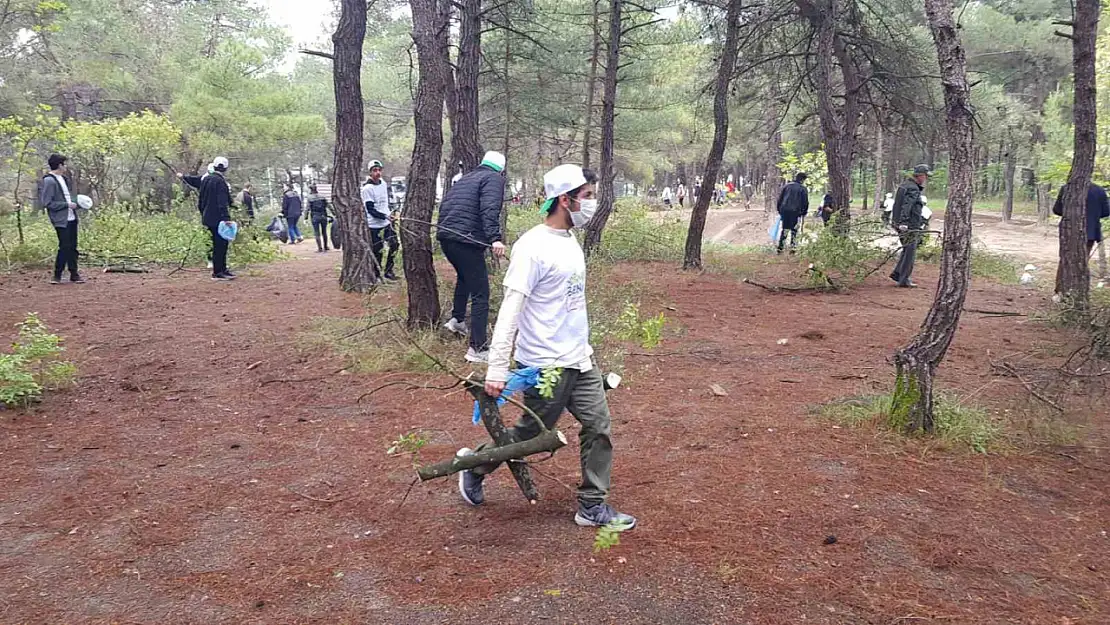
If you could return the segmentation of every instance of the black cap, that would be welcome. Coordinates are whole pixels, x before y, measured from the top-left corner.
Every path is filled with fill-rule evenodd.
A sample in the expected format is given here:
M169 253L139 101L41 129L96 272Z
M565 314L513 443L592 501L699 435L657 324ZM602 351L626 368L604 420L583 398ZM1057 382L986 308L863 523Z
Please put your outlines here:
M928 165L921 164L914 167L914 176L921 175L931 175L931 171Z
M795 180L799 182L806 180L808 178L808 174L804 172L798 172L795 176Z

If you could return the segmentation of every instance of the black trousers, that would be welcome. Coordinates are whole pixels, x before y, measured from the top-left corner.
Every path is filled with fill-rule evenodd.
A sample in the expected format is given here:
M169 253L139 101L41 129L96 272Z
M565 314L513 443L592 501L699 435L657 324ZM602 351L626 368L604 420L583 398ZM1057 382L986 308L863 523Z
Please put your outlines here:
M383 228L370 228L371 236L372 250L376 260L375 273L380 277L383 265L382 264L383 248L388 246L388 251L384 269L385 275L393 275L394 271L396 251L398 247L396 234L391 225Z
M64 269L68 269L72 277L78 275L77 253L78 245L78 220L68 222L66 227L55 227L58 240L58 249L54 269L54 278L60 278Z
M218 234L218 227L209 227L212 237L212 259L213 267L212 272L214 277L227 272L227 257L229 242Z
M914 268L917 248L921 241L921 234L916 232L899 233L899 238L903 248L899 259L890 277L901 285L906 285L910 283Z
M468 300L471 308L471 314L469 338L470 346L479 352L487 348L487 331L489 312L489 277L485 259L485 251L483 247L449 240L440 240L445 255L456 271L457 277L453 300L452 317L460 321L465 320Z
M790 245L793 250L796 246L797 230L800 218L800 216L792 213L781 214L781 230L777 249L781 252L784 248L788 232L790 235Z

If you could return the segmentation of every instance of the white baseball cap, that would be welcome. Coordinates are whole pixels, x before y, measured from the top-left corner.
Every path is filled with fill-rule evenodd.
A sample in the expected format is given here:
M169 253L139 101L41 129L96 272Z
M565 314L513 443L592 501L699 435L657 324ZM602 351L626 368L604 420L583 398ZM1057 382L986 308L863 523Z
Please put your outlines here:
M220 156L215 158L212 164L215 169L226 170L229 165L228 158Z
M506 158L502 153L495 151L489 151L485 153L481 164L488 166L496 171L500 172L504 170L506 162Z
M549 212L557 198L588 183L580 165L568 164L558 166L547 172L544 176L545 201L541 208L541 212Z

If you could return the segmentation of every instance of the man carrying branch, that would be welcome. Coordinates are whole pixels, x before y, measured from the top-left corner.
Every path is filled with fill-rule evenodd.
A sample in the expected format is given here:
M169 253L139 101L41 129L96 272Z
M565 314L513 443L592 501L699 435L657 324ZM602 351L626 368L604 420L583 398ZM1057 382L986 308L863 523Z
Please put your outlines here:
M897 190L890 222L897 232L902 246L901 255L890 277L899 287L912 288L918 286L911 280L914 267L917 248L921 241L924 224L923 209L924 205L922 193L930 174L929 166L920 164L914 168L913 176L904 181Z
M517 365L523 368L533 367L541 370L540 384L525 391L525 405L541 418L547 428L554 428L565 407L582 425L580 435L582 481L578 491L579 507L574 520L580 526L609 526L619 531L631 530L636 524L635 517L615 511L607 502L612 464L611 421L601 373L592 359L585 295L586 266L583 251L570 228L583 229L596 211L595 174L574 164L555 167L544 176L546 201L540 210L546 214L545 222L529 230L516 243L504 281L505 292L491 342L485 392L492 397L500 396L509 378L510 359L515 339ZM498 466L494 463L459 473L459 489L464 500L473 506L484 502L483 481ZM527 413L510 432L517 442L535 438L542 429ZM473 451L463 448L458 455L468 455Z

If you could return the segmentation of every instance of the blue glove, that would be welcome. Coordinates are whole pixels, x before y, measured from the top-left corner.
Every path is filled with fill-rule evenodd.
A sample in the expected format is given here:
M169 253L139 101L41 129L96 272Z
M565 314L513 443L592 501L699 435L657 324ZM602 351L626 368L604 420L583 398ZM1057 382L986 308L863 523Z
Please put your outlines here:
M501 396L496 400L499 407L506 403L506 398L510 396L515 392L524 390L531 387L535 387L539 382L541 372L541 368L537 367L528 367L517 369L512 371ZM474 401L472 423L476 425L481 422L480 410L478 401Z

